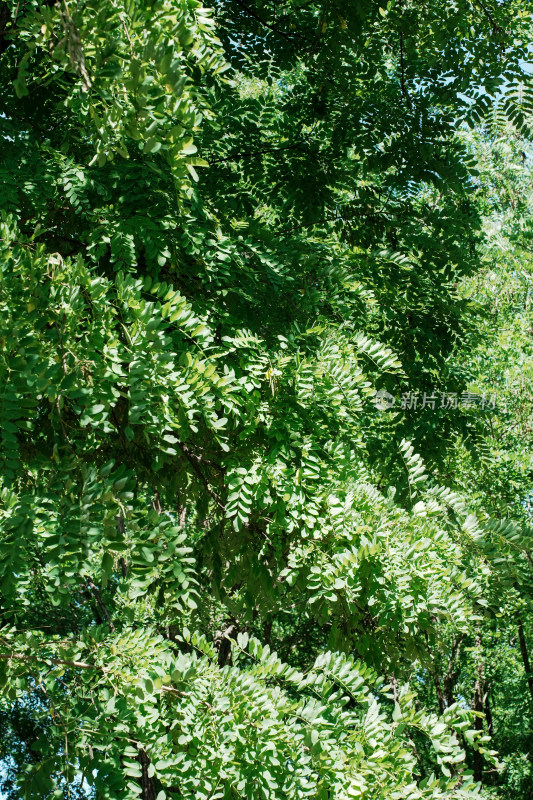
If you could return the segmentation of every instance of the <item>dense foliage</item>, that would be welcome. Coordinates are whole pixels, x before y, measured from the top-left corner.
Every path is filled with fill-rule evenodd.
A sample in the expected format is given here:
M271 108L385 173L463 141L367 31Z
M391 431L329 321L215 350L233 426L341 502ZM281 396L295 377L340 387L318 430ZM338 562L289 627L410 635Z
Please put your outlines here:
M524 0L459 2L255 2L222 0L209 11L196 0L17 0L0 0L0 304L3 325L0 334L0 652L2 789L10 798L388 798L529 797L531 786L531 535L522 501L531 489L529 377L531 373L531 297L517 283L530 281L528 122L533 100L525 72L532 12ZM526 381L518 397L512 388L518 373Z

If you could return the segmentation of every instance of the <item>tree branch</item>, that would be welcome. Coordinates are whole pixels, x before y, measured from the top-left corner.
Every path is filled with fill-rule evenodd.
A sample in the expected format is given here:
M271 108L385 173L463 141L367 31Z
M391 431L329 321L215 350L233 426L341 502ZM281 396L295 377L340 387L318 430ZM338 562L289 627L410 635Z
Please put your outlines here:
M9 654L0 654L0 659L7 659L9 660L14 659L24 661L42 661L46 663L52 663L56 665L61 665L73 668L88 669L102 670L101 667L83 662L66 660L61 659L28 655L13 653Z
M268 153L281 152L287 150L294 149L308 140L314 131L314 125L313 129L302 138L295 142L277 147L264 147L257 150L240 153L230 156L217 158L208 160L210 165L221 163L230 162L234 163L244 158L256 156Z
M208 493L216 503L220 510L225 511L225 506L215 492L211 488L206 478L197 464L198 457L193 454L187 445L181 442L177 442L178 446L181 450L189 462L193 470L206 489Z
M12 20L8 4L6 2L2 2L0 6L0 57L9 46L10 42L6 37L10 32L10 24Z
M406 86L405 77L404 45L403 38L403 31L400 31L400 55L401 77L401 87L402 95L410 108L412 104L411 99Z
M486 6L482 0L474 0L474 5L478 5L481 9L489 21L491 25L493 32L497 35L503 38L505 32L501 26L497 23L491 13Z
M259 22L259 23L273 32L289 40L296 38L302 39L310 44L314 43L306 36L298 32L288 33L269 23L261 17L242 0L235 0L237 4L251 16Z

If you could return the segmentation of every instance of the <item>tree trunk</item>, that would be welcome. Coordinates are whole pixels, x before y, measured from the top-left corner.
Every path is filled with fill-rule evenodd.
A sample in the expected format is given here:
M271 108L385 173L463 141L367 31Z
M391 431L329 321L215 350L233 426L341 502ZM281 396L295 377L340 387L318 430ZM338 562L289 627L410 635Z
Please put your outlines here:
M215 648L218 649L218 663L219 667L232 664L232 656L231 639L236 638L237 632L237 625L232 621L228 621L224 630L219 631L215 639Z
M436 693L439 709L441 715L444 713L446 706L444 695L440 678L437 670L437 666L435 658L429 642L429 637L426 630L425 632L425 636L427 648L432 664L432 675Z
M138 761L140 762L142 772L140 780L141 788L141 796L142 800L156 800L157 793L155 783L153 779L148 776L148 769L150 765L150 760L146 752L143 748L139 747Z
M529 690L531 703L533 707L533 674L531 670L531 666L524 631L522 619L518 618L518 631L520 647L524 668L526 674Z
M485 713L485 717L487 722L487 730L488 734L492 737L494 733L493 721L490 703L489 698L489 691L490 690L486 689L483 700Z
M266 621L264 622L263 631L263 638L265 643L270 646L271 642L272 621Z
M433 680L436 692L439 709L441 715L445 712L446 705L439 676L435 668L434 667L433 674Z
M474 694L473 711L483 714L484 709L483 698L483 689L484 683L483 672L480 649L481 649L481 636L477 635L475 642L476 648L478 649L477 660L477 675L474 686ZM481 753L474 749L474 781L482 782L483 772L483 757ZM476 714L474 721L474 730L483 732L483 721L482 717Z
M452 648L447 672L444 676L443 685L445 702L448 707L455 702L454 689L460 670L459 657L462 643L466 635L462 634L453 637Z

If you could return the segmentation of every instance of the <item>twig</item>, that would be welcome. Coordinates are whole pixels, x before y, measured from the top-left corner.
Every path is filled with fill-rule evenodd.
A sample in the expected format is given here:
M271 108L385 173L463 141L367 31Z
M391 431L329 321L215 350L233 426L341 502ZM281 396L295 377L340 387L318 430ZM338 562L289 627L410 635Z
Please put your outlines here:
M116 524L118 534L122 537L125 533L125 524L124 515L122 510L116 518L117 526ZM125 579L127 575L127 565L125 560L123 556L119 556L119 563L121 568L122 576Z
M400 31L400 54L401 76L401 87L402 95L410 108L412 104L410 96L406 87L405 78L404 46L403 39L403 31Z
M65 439L67 445L71 452L75 455L75 452L69 439L65 424L61 414L60 403L62 395L58 395L56 402L56 407L63 435Z
M495 20L491 13L482 1L483 0L474 0L474 6L477 2L477 4L482 10L486 16L490 23L494 33L499 36L503 37L505 32L499 24Z
M12 653L10 654L0 654L0 659L7 659L9 660L14 659L24 661L43 661L48 663L52 663L56 665L64 665L72 668L89 669L94 669L103 671L103 668L101 667L83 662L66 660L54 658L49 658L45 656L41 657L21 654Z
M66 376L68 372L68 367L66 361L66 354L63 342L62 334L56 320L54 322L54 326L56 330L58 337L61 350L62 363L63 371ZM63 320L64 323L64 317Z
M298 32L288 33L267 22L261 17L242 0L236 0L237 4L247 12L251 16L259 22L259 23L273 32L289 40L296 38L302 39L310 44L314 43L306 36Z
M129 43L130 55L132 62L134 57L133 50L132 41L124 19L122 15L118 15ZM138 116L137 93L137 84L135 83L133 94L133 101L136 120L138 121Z
M220 510L225 511L225 506L215 492L211 488L206 478L196 462L197 458L190 450L187 445L181 442L177 442L178 446L181 450L189 462L195 473L206 489L208 493L216 503Z
M208 160L209 164L212 165L219 163L232 162L236 162L244 158L256 156L269 153L280 152L296 148L300 145L305 143L310 137L314 131L315 125L313 129L300 139L298 141L276 147L264 147L257 150L240 153L230 156L217 158Z
M130 51L131 58L133 59L133 52L132 41L126 26L125 21L122 15L119 15L119 18L123 27L124 31L129 43Z

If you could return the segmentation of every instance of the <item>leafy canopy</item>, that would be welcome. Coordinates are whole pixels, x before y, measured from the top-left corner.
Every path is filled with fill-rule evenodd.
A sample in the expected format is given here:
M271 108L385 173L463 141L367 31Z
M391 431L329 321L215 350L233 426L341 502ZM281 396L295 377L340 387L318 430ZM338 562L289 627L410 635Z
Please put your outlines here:
M461 123L478 121L505 87L504 116L526 129L527 91L518 91L530 22L527 7L515 1L489 8L485 3L287 3L278 8L232 0L206 10L195 0L44 2L3 0L0 12L1 127L0 350L1 510L0 567L2 614L0 665L11 744L11 797L190 798L462 798L479 796L478 776L469 769L472 753L493 763L487 737L468 709L454 701L438 712L408 686L432 646L445 642L449 626L466 636L481 619L492 568L479 545L493 522L468 514L465 501L440 479L457 438L479 431L479 419L461 407L382 412L372 400L376 392L466 391L473 372L459 353L478 344L477 312L457 284L480 269L481 213L474 199L476 158L456 132Z

